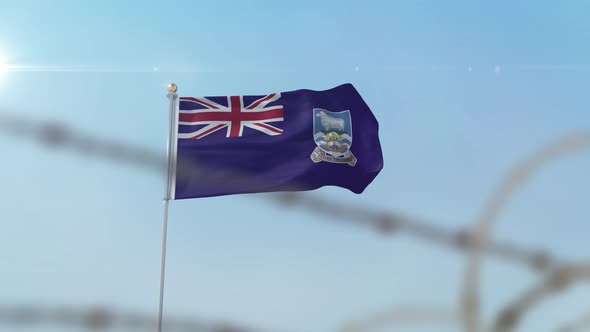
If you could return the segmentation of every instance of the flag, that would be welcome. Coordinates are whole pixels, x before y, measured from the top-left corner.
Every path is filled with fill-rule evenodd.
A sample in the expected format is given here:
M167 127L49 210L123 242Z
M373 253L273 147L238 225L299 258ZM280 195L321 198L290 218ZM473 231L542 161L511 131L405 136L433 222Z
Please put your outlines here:
M355 88L349 83L324 91L300 90L254 96L180 97L178 102L177 139L174 153L175 169L172 192L175 199L182 199L246 193L311 190L330 185L346 188L355 193L361 193L373 180L383 167L383 159L378 134L378 123L371 111Z

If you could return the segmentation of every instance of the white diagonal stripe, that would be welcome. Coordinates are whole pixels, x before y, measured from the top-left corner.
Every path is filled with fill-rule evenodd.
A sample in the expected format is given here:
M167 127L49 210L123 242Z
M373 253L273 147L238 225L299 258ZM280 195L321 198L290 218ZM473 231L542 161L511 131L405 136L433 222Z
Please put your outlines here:
M280 93L276 93L273 97L267 100L262 102L254 108L262 108L266 107L266 105L277 100L281 97L281 95ZM258 99L246 107L247 108L261 100L268 97L270 94Z
M206 131L211 129L218 125L219 125L219 123L216 123L208 125L197 131L189 133L180 133L178 134L178 138L183 139L189 139L199 135ZM225 128L225 126L224 126L212 132L210 133L212 133L218 130Z

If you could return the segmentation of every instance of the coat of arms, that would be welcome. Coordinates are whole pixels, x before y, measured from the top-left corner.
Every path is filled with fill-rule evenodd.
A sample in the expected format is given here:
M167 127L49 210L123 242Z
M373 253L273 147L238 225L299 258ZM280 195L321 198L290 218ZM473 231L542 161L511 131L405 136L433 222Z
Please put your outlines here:
M352 143L352 124L349 110L338 112L331 112L324 109L313 108L313 122L314 140L317 146L310 156L313 162L317 163L323 161L334 163L340 163L352 166L356 164L357 160L350 150Z

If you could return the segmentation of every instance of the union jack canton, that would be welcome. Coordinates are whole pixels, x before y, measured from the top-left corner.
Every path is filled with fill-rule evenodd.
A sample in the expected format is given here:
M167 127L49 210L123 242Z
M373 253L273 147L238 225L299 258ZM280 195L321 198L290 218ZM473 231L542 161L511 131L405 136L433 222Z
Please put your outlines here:
M273 136L282 134L283 130L268 123L283 121L283 105L268 105L280 99L281 93L272 93L253 101L246 106L244 102L244 96L229 96L217 101L204 97L180 97L179 124L185 126L183 132L178 134L178 139L200 139L220 130L227 128L226 137L243 137L245 127Z

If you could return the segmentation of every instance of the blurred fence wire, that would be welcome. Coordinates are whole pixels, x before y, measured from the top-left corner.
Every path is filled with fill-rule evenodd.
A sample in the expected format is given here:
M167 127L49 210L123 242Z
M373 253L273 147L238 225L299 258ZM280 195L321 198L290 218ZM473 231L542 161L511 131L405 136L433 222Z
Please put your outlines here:
M492 332L497 332L510 331L514 330L519 322L532 307L541 303L543 300L564 290L578 282L586 281L590 281L590 261L577 264L568 264L556 269L543 278L536 284L526 290L504 308L497 316L492 327Z
M19 326L52 326L60 328L83 328L95 331L103 331L115 329L123 329L129 331L154 331L156 327L156 320L154 315L149 315L132 312L126 312L100 307L83 309L63 306L54 307L28 306L0 306L0 324ZM269 331L243 327L227 322L208 322L204 320L185 319L165 317L164 326L165 331L180 332L260 332Z
M503 207L510 199L512 194L525 184L538 168L555 159L590 148L590 132L565 136L543 148L511 169L491 196L471 227L459 229L450 229L434 222L396 212L379 210L363 206L346 205L309 194L287 192L259 195L274 203L287 207L304 209L310 212L331 217L331 221L371 229L385 235L404 234L428 243L456 250L465 253L467 262L464 277L464 283L457 310L431 306L400 307L380 312L361 320L345 324L341 331L352 332L369 331L415 321L429 321L455 324L462 327L465 332L491 331L496 332L512 331L528 310L541 301L577 282L590 280L590 267L589 263L575 264L554 256L546 250L526 248L513 242L491 240L494 224ZM128 145L117 141L90 136L81 133L61 122L33 120L0 110L0 133L31 139L48 147L68 149L79 155L90 155L110 160L118 163L134 165L155 171L161 175L165 173L165 160L162 154L141 147ZM483 253L530 268L541 276L541 280L499 311L493 322L485 329L480 317L481 296L479 290L479 274ZM111 311L90 310L86 312L39 310L19 311L14 308L0 308L0 323L15 322L33 322L43 319L56 323L73 322L91 329L109 327L116 322L130 329L147 328L154 324L150 319ZM226 326L207 326L187 321L172 323L168 322L168 330L173 331L254 331ZM576 331L581 327L590 325L589 318L585 316L558 329L559 332ZM229 176L225 173L214 181L244 181L248 175L233 172ZM200 165L179 165L179 167L190 167L193 172L200 172ZM70 317L64 321L60 317ZM183 330L178 327L189 327Z
M446 228L434 222L428 222L419 218L392 211L381 211L362 206L348 205L344 206L339 202L332 201L307 193L282 192L256 196L287 207L301 208L314 213L331 217L331 221L367 228L384 235L405 234L433 244L453 249L464 251L473 246L470 234L466 229L455 230ZM29 139L48 147L66 149L81 156L93 156L119 163L132 165L152 170L165 175L165 158L163 154L140 147L128 145L117 141L82 134L61 122L32 120L19 115L7 113L0 113L0 132L9 135ZM489 254L513 263L520 264L535 270L544 270L556 264L559 260L540 249L531 249L508 242L491 242L483 249ZM209 171L202 181L230 181L247 176L223 173L223 179L214 180ZM179 165L179 167L191 167L195 172L199 172L199 165Z
M590 133L583 133L564 136L542 148L522 162L517 164L510 170L490 197L480 215L476 220L474 226L473 246L468 255L461 303L462 309L462 321L465 331L476 332L480 330L480 317L479 272L481 264L481 253L492 235L493 228L500 213L513 194L525 184L539 168L559 158L590 148ZM502 324L495 331L509 330L510 324Z

